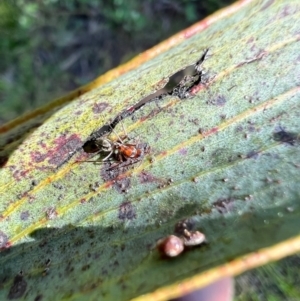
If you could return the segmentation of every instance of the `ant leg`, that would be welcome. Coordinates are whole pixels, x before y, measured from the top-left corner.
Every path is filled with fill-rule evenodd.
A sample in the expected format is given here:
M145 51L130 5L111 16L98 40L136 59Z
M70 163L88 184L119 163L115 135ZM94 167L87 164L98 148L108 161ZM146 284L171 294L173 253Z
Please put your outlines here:
M120 143L124 145L125 144L121 137L119 136L117 132L113 129L112 131L117 137ZM127 138L127 134L125 130L126 137L125 135L125 138Z
M74 163L85 162L96 163L100 163L105 161L110 158L111 154L112 156L113 151L111 151L108 156L107 156L103 159L101 161L99 160L89 160L77 161Z
M126 129L124 125L124 123L122 123L122 127L125 134L125 137L129 137L128 136Z
M105 161L110 158L113 153L113 150L111 150L111 151L106 157L101 160L104 161Z

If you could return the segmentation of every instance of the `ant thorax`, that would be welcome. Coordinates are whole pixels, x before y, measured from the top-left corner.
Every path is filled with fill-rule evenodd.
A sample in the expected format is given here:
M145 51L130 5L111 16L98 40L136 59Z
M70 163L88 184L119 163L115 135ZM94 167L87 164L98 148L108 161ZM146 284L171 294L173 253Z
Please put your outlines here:
M114 146L112 141L106 138L100 138L95 141L95 144L100 152L109 152L113 151L113 146Z

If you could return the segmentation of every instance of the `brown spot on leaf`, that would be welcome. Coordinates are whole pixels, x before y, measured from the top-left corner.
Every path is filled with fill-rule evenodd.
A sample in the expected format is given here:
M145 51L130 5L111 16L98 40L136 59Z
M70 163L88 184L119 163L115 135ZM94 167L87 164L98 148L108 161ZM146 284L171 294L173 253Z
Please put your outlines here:
M232 208L234 203L234 199L232 198L220 198L212 204L220 213L225 213L230 212Z
M127 201L121 204L119 208L119 219L124 220L131 220L135 218L136 218L136 211L131 202Z
M257 159L259 156L259 152L254 150L253 150L249 152L246 156L248 159L253 158L253 159Z
M56 207L49 207L46 211L46 215L49 220L55 219L56 218L58 214L55 208Z
M16 170L13 172L13 176L15 179L15 180L19 181L26 176L26 174L30 171L28 170L18 170L20 169Z
M161 181L150 173L145 171L143 171L138 175L140 182L140 183L145 184L143 183L159 182Z
M0 249L6 247L8 242L8 237L4 232L0 230Z
M58 166L64 163L76 149L80 147L82 144L81 140L78 135L74 134L67 138L63 135L53 141L57 145L52 149L48 150L48 152L44 154L38 151L31 152L31 157L33 162L39 163L49 158L49 163Z
M181 155L185 156L185 154L186 156L188 152L186 148L182 148L180 149L179 149L178 153Z
M290 145L294 146L295 144L299 139L298 135L295 133L286 131L282 128L280 128L280 131L274 133L273 136L274 140L277 141L284 143L290 144Z
M247 41L246 43L248 44L252 44L254 40L254 37L250 37Z
M50 158L48 162L51 164L58 166L65 162L67 160L71 153L73 153L76 149L82 145L82 142L78 135L74 134L71 135L71 136L67 138L63 135L56 139L55 139L54 143L56 144L56 147L48 152Z
M8 295L8 299L16 299L21 298L24 294L26 290L27 286L27 282L25 281L23 276L22 273L19 273L14 279L13 285L11 287Z
M28 220L30 213L29 215L29 211L22 211L20 215L20 219L23 221L24 221Z
M118 178L114 181L113 187L117 190L117 191L122 193L123 192L127 192L130 187L131 182L129 177L120 177Z
M280 17L283 18L292 14L293 14L294 10L294 7L290 5L286 5L286 7L285 5L280 13Z
M210 104L218 106L224 106L226 102L226 100L225 96L221 95L218 95L217 97L209 101L209 105Z
M42 148L46 148L47 145L46 144L44 141L40 141L39 143L38 141L38 146L39 144Z
M31 158L33 162L39 163L45 160L47 156L47 154L42 154L42 153L38 151L34 151L30 153L31 157Z
M104 102L99 102L101 103L95 103L93 107L93 109L92 109L94 114L99 114L101 113L109 106L108 103Z
M74 134L69 137L65 138L67 137L65 135L61 135L61 136L54 140L55 147L47 151L46 153L42 154L41 152L37 151L31 152L31 155L32 161L38 163L42 162L48 158L49 158L48 162L51 164L58 166L64 163L76 149L80 147L82 144L81 140L78 135Z
M83 113L82 112L80 109L79 111L75 111L74 114L79 116Z

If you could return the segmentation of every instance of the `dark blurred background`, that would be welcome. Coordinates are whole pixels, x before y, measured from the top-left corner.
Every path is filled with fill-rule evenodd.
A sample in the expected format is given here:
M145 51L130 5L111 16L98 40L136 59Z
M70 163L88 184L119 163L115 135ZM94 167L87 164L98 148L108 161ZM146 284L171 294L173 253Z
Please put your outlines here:
M63 94L89 82L107 71L132 58L136 55L164 40L170 36L200 20L217 10L233 2L232 0L209 0L205 1L171 0L112 0L108 1L102 0L0 0L0 124L4 123Z

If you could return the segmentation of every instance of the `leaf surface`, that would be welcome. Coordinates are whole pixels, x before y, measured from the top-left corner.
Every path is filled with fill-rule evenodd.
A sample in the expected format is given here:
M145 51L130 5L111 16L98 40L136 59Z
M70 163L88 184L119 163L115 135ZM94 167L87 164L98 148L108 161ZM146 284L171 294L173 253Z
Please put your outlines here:
M0 258L0 299L40 300L128 300L166 286L163 294L143 296L142 300L162 300L174 295L171 285L194 275L203 275L198 287L205 284L203 272L215 269L220 272L226 262L233 268L236 259L261 249L268 248L288 239L293 240L292 252L297 252L300 221L299 190L300 161L299 150L300 75L299 52L299 4L286 1L267 2L247 1L234 14L230 9L220 12L224 17L209 26L201 33L188 36L186 40L135 69L98 88L82 95L59 110L47 112L47 120L37 127L39 117L23 125L29 130L18 137L17 132L3 134L4 154L9 155L3 162L0 179L1 204L0 245L3 249ZM111 122L119 114L135 105L146 96L160 89L173 74L196 62L207 47L210 51L203 65L205 71L204 82L193 88L193 97L185 99L170 95L148 103L116 126L116 132L123 136L123 124L132 140L150 147L141 161L133 164L119 172L107 172L107 164L77 163L90 157L82 147L92 134ZM154 246L158 239L174 233L175 224L187 218L195 229L205 233L208 243L191 249L177 257L169 260L162 258ZM279 253L283 256L289 253L281 248ZM272 250L265 261L272 260ZM117 139L113 133L110 139Z

